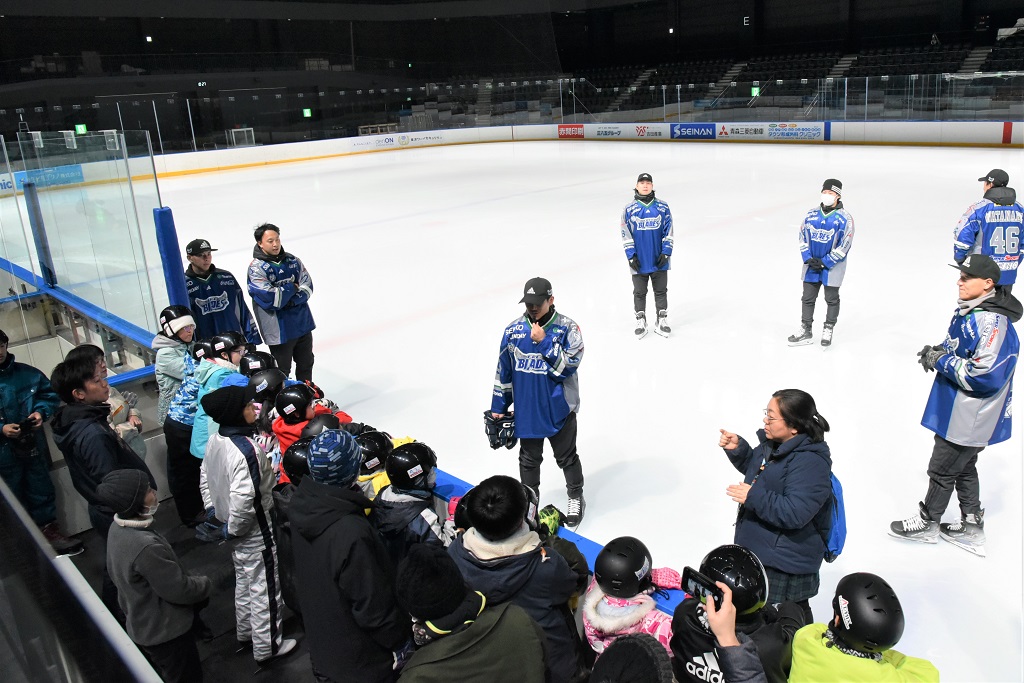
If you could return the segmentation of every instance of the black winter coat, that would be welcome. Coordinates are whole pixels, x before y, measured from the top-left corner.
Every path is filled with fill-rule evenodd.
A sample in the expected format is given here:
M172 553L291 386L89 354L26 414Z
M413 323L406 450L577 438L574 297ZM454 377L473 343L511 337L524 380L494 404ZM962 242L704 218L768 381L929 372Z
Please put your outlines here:
M146 463L116 434L107 421L110 410L109 404L88 405L81 402L62 406L57 410L51 422L54 441L62 453L69 469L73 485L90 506L112 519L114 513L97 498L96 489L106 474L117 469L137 469L146 473L150 481L150 487L156 490L157 485Z
M381 540L363 513L371 504L360 491L319 484L306 475L295 490L290 505L296 584L313 669L335 682L372 683L393 680L393 655L411 636L410 620L396 605L394 597L394 570Z

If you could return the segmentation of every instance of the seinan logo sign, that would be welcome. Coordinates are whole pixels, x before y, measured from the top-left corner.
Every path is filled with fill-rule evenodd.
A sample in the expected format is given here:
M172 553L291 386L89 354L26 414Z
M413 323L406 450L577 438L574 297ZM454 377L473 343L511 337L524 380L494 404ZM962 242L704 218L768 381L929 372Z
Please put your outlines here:
M685 123L683 124L672 124L670 131L672 139L715 139L715 125L712 123Z
M570 138L584 138L584 128L583 124L559 124L557 130L559 139Z

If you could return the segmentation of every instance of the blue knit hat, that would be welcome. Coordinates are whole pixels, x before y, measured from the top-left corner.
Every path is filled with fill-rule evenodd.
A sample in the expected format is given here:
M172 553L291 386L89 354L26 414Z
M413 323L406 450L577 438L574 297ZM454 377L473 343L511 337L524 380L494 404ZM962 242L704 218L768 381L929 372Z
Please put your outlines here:
M362 451L353 437L343 430L337 429L328 429L315 436L309 444L307 458L311 478L318 483L341 487L349 487L356 479L362 459Z

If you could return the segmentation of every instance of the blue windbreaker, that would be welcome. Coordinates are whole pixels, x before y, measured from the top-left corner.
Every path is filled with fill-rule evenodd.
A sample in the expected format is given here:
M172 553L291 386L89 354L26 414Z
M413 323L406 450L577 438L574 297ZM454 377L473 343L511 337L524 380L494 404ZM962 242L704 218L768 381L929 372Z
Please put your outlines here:
M270 261L257 244L254 248L253 259L248 270L248 290L253 299L256 319L264 340L270 346L275 346L303 336L315 329L315 324L308 302L313 292L312 281L301 260L291 254L283 253L284 258L278 262Z
M969 207L954 230L954 258L959 264L971 253L980 253L991 257L1001 270L999 285L1014 285L1020 258L1020 240L1024 231L1024 206L1017 202L1015 191L1007 187L992 187L985 195L983 199Z
M1020 319L1022 310L1020 301L998 288L993 297L982 302L975 309L965 312L958 309L953 317L942 345L947 351L935 364L936 374L921 423L925 427L948 441L962 446L982 447L1008 440L1011 435L1012 380L1019 352L1019 339L1011 323Z
M840 199L831 211L824 211L820 205L807 213L800 227L799 237L801 258L804 263L802 274L803 281L811 283L822 282L825 286L840 287L845 274L847 259L854 235L854 219L844 208ZM825 267L822 271L811 270L806 264L808 260L815 257L821 259Z
M553 436L561 429L570 412L577 412L579 405L578 377L576 373L583 356L584 347L581 333L576 323L566 316L556 312L545 326L545 338L537 344L530 339L531 324L524 315L513 321L506 327L501 343L492 399L491 410L496 413L507 413L510 406L515 404L515 430L517 438L543 438Z
M637 255L640 263L639 272L630 268L631 274L647 274L661 270L670 270L670 261L658 269L656 262L661 254L672 255L674 230L671 212L667 203L655 198L652 202L646 203L639 200L634 200L624 208L621 219L620 232L627 260Z

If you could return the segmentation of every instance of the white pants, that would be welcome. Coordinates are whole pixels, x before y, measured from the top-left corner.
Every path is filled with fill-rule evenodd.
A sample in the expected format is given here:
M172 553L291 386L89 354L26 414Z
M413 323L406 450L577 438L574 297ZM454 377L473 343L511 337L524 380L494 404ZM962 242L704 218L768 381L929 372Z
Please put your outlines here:
M256 661L262 661L276 654L282 642L282 611L283 605L278 574L276 547L270 544L265 550L234 549L232 557L235 571L236 637L241 642L252 641L253 655Z

